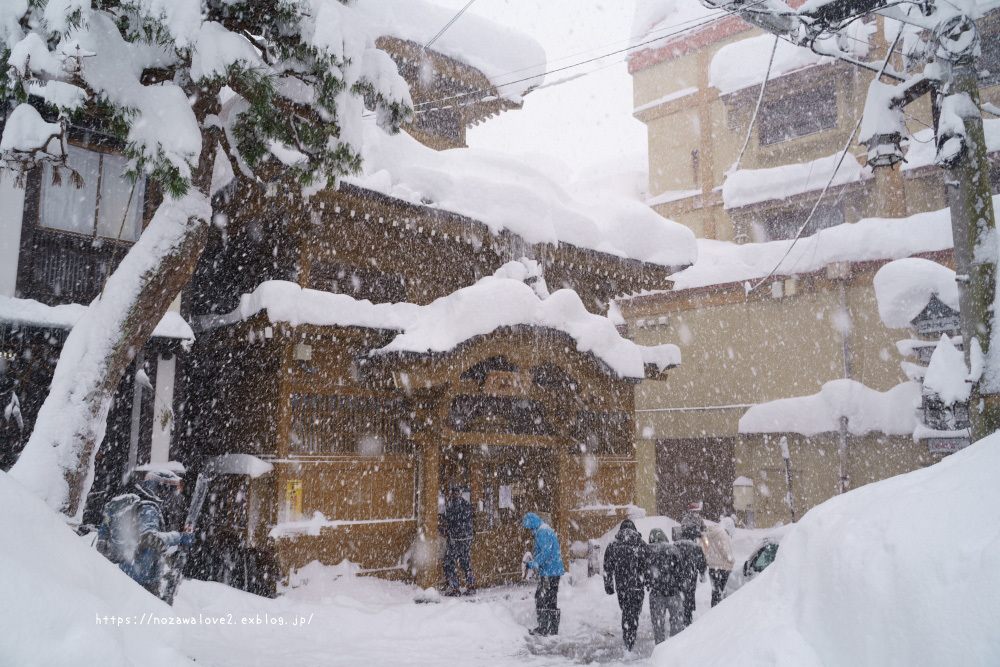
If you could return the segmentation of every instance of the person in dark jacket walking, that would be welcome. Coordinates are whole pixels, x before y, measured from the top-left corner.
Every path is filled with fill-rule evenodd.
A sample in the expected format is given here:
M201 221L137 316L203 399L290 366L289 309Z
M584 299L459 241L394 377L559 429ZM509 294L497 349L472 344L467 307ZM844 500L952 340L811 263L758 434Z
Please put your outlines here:
M646 582L650 555L649 548L630 519L626 519L621 524L615 539L607 548L604 559L604 582L606 594L617 594L618 600L622 613L622 627L624 644L628 651L632 651L637 636L638 620L645 594Z
M667 636L665 618L669 614L669 636L674 636L683 629L683 617L684 613L683 598L680 587L681 563L681 554L677 546L669 543L667 536L663 530L657 528L650 531L650 554L647 584L649 591L649 603L655 643L658 644L664 642Z
M698 579L705 579L707 568L707 563L704 552L700 545L701 528L696 525L689 525L682 529L681 538L674 544L680 552L680 587L683 598L684 606L683 622L685 627L691 624L696 605L695 596Z
M528 632L533 635L548 636L558 634L561 613L557 607L558 590L560 578L565 572L562 560L560 544L556 532L535 513L527 513L522 522L522 526L534 533L534 543L533 558L525 564L528 568L537 572L539 579L535 597L538 626Z
M462 568L466 582L466 594L473 595L476 591L474 576L471 567L471 546L474 534L472 505L463 497L460 486L454 485L450 489L450 498L446 506L445 517L446 548L444 562L444 570L449 585L444 595L454 596L460 594L460 583L457 568Z

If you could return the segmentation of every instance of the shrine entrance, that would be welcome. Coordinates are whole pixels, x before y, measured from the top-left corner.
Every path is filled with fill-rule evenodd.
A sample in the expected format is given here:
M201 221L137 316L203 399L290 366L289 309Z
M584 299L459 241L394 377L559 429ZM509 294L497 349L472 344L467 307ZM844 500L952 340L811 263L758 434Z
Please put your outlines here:
M458 485L473 507L475 535L472 546L472 564L479 586L488 586L518 580L521 576L521 564L524 553L533 549L532 533L521 527L523 516L532 511L551 524L554 505L554 490L557 484L556 471L551 450L543 447L489 445L469 446L443 446L441 453L439 511L444 512L444 500L451 485Z

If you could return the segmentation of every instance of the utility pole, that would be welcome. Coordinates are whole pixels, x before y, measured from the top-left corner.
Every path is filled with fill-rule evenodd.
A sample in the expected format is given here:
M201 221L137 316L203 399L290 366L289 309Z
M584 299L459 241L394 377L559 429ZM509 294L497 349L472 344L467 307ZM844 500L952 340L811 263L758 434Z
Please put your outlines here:
M954 256L959 294L964 353L967 365L975 372L976 366L990 360L990 345L994 326L998 244L978 86L974 57L979 40L976 26L969 17L959 16L943 23L935 32L938 58L942 66L942 84L938 93L944 101L953 100L965 130L965 145L955 162L947 165L951 171L946 185L951 215L954 243ZM986 378L976 378L970 400L971 441L976 441L1000 429L1000 389L987 373ZM939 152L947 138L938 131ZM977 342L982 355L975 349Z
M890 105L901 114L901 108L929 91L933 100L938 165L948 170L946 187L951 215L964 351L972 385L970 403L971 441L976 441L1000 429L1000 357L1000 349L990 351L995 313L998 257L1000 250L991 191L975 59L979 43L978 30L973 20L964 14L946 13L956 6L947 0L929 0L920 6L924 14L913 17L887 0L809 0L798 12L780 0L700 0L707 7L726 10L752 24L793 43L868 69L872 66L831 49L829 39L853 21L873 13L932 29L935 61L922 75L900 83ZM868 163L873 169L892 165L902 160L901 134L896 132L860 138L868 145ZM899 74L885 74L901 81ZM937 4L948 5L940 13Z

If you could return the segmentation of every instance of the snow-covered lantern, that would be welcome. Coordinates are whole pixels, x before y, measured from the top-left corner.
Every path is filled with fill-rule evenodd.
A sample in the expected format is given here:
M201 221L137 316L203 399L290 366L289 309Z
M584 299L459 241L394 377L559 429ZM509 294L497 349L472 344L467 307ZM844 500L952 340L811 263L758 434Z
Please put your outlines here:
M919 334L929 336L944 333L957 333L961 329L960 312L943 303L934 293L925 307L911 322Z
M901 144L902 136L897 132L886 134L877 134L871 137L866 143L868 148L867 159L867 165L874 169L881 167L890 167L904 160Z
M737 515L742 518L744 526L749 528L753 527L754 520L753 517L753 506L755 490L753 480L744 476L739 476L733 483L733 508Z

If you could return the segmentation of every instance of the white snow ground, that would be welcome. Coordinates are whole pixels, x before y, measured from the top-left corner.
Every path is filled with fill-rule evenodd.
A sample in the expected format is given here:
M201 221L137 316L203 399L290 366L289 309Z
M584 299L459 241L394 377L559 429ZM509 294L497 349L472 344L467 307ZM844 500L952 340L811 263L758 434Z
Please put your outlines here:
M558 638L529 639L525 631L534 624L532 585L518 585L486 590L476 600L450 599L425 605L413 602L422 593L413 586L351 575L348 567L305 567L280 598L271 601L213 583L186 581L172 610L152 598L81 541L48 508L7 475L0 473L0 524L6 529L0 552L0 663L29 667L36 665L171 665L194 664L211 666L336 665L555 665L623 662L619 614L614 597L605 595L599 577L561 586L562 627ZM638 645L639 662L661 665L824 665L1000 665L1000 530L995 509L1000 503L1000 487L994 482L1000 465L1000 434L996 434L926 469L866 486L816 507L784 534L778 561L761 576L709 612L709 586L700 585L695 625L653 650L648 612L642 614ZM161 618L220 618L227 624L113 626L95 621L98 616L141 617L143 613ZM740 531L733 547L740 564L764 532ZM637 521L645 537L655 524L668 529L672 520L654 517Z

